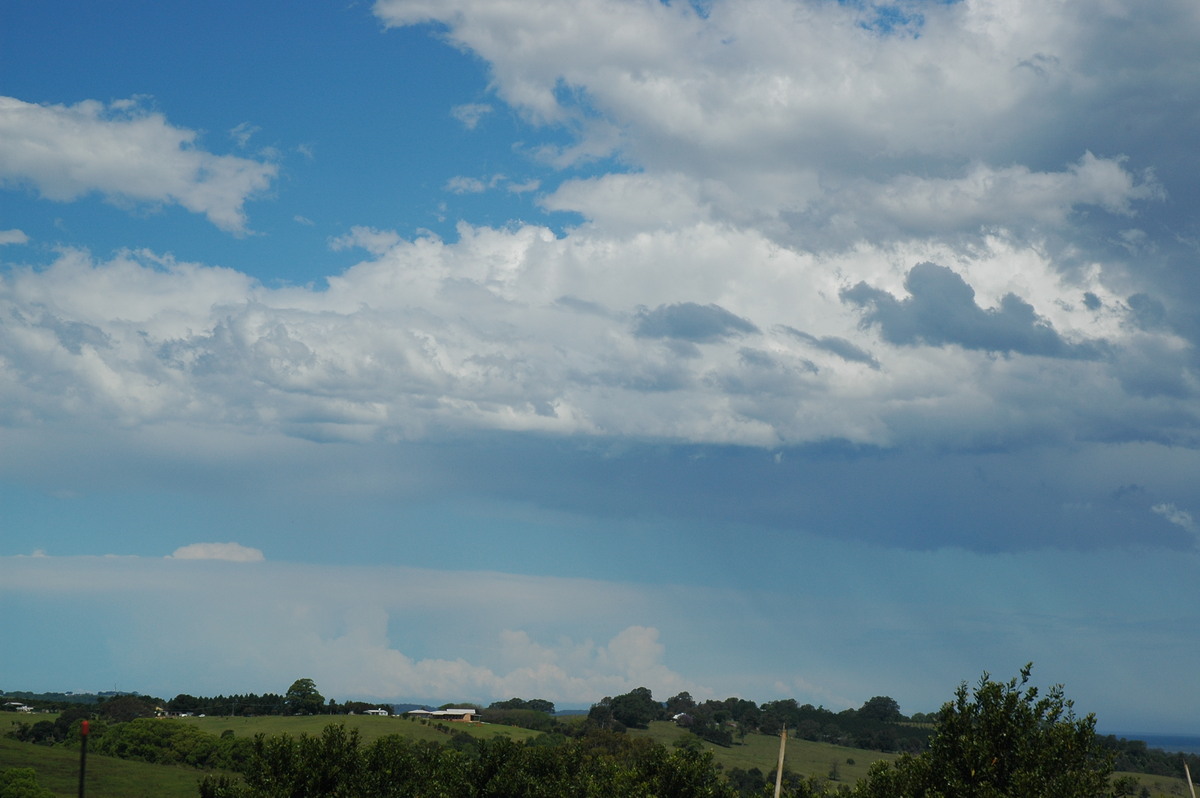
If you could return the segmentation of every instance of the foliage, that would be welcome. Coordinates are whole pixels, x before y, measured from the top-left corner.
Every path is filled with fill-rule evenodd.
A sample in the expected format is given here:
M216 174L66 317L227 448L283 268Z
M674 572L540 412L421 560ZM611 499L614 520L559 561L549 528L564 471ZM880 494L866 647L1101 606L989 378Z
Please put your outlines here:
M1173 777L1177 776L1183 771L1183 762L1186 762L1191 773L1200 778L1200 755L1171 753L1158 749L1150 749L1144 741L1125 739L1109 735L1098 739L1104 749L1113 753L1115 770Z
M301 715L320 714L325 704L325 699L318 691L312 679L303 678L297 680L290 686L285 695L284 702L289 714Z
M150 718L155 716L155 706L152 699L145 699L141 697L132 695L121 695L102 702L98 704L98 712L99 716L111 722L127 722L139 718Z
M54 793L38 784L36 772L33 768L9 768L0 771L0 798L55 798Z
M153 765L142 762L121 760L97 754L88 747L86 798L195 798L198 778L198 771L176 766ZM36 770L38 785L61 797L76 796L78 791L79 749L74 747L34 745L0 737L0 770L7 768L31 768Z
M606 728L615 728L614 722L622 727L646 728L650 722L660 718L663 712L663 706L654 700L650 688L638 687L628 693L612 697L604 697L589 713L589 718Z
M250 740L236 737L232 734L219 736L206 733L186 723L167 719L139 719L106 727L93 737L93 749L95 753L156 764L184 765L206 769L239 770L249 759L252 746Z
M964 682L938 715L938 726L927 751L917 756L905 756L893 763L878 763L854 791L857 798L1043 798L1093 798L1109 794L1109 777L1112 771L1111 758L1102 752L1094 735L1095 717L1076 718L1071 702L1064 698L1061 686L1054 686L1042 697L1036 687L1026 688L1032 665L1025 666L1019 678L1005 683L992 681L986 672L972 693Z
M235 716L280 715L286 711L285 696L273 693L259 694L246 694L220 695L213 697L198 697L187 694L180 694L166 703L166 709L172 713L181 714L197 714Z
M223 777L210 777L201 782L200 798L400 798L448 798L453 795L474 798L555 798L564 795L616 798L662 795L677 798L730 798L734 796L708 753L685 750L670 751L654 742L601 731L549 745L527 745L502 737L478 741L466 750L389 735L364 746L355 731L329 725L320 736L257 736L243 786Z
M555 712L555 706L553 702L543 699L531 699L527 700L515 697L507 700L494 702L489 705L488 709L510 710L529 710L544 713L552 716Z
M897 722L904 719L898 703L892 698L885 696L877 696L870 699L859 709L857 714L860 719L875 720L886 722Z
M482 712L480 718L484 723L499 724L524 728L544 732L552 732L559 731L559 725L555 719L544 712L527 709L513 709L495 708L494 704Z
M80 705L71 705L68 709L62 712L53 720L41 720L33 723L19 722L15 724L16 728L7 735L22 742L30 742L42 745L51 745L64 742L78 736L79 721L92 718L93 713L91 707Z

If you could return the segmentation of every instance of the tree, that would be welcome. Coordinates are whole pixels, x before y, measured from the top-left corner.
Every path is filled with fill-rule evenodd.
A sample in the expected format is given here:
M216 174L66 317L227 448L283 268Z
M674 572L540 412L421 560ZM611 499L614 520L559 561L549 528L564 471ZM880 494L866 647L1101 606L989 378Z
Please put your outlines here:
M696 705L695 701L689 692L684 691L666 700L665 713L668 717L673 717L676 715L690 713L695 709Z
M651 721L657 720L662 711L661 705L653 699L651 690L645 687L638 687L626 694L619 695L609 700L613 718L627 727L644 728L648 726Z
M877 696L870 699L859 709L858 714L860 718L888 722L895 722L904 720L899 705L894 699L886 696Z
M0 798L54 798L54 793L40 785L37 780L36 771L32 768L24 768L14 767L0 771Z
M304 678L294 682L285 694L284 701L288 714L299 715L320 714L325 704L325 699L318 691L312 679Z
M155 713L155 707L142 698L131 695L120 695L99 704L98 712L101 717L113 722L126 722L139 718L153 717Z
M1061 685L1050 688L1043 698L1036 687L1027 687L1032 665L1027 665L1016 678L1005 683L992 681L986 672L972 692L963 682L952 701L945 704L937 715L938 725L927 751L917 756L905 755L893 763L877 763L854 791L855 798L1061 798L1094 798L1111 794L1108 780L1113 768L1111 757L1102 751L1095 733L1095 717L1076 718L1072 702L1064 698Z

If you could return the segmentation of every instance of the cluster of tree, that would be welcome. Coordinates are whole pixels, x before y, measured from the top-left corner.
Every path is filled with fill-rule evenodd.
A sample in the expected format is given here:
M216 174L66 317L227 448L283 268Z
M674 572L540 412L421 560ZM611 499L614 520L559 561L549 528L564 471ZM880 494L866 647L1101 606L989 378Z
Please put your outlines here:
M189 724L175 720L145 717L115 720L97 713L93 714L83 710L68 710L53 721L42 721L32 724L20 724L8 735L20 741L48 745L64 743L78 746L80 739L80 720L89 719L90 727L88 735L90 750L97 754L157 764L182 765L203 769L238 770L248 761L252 742L247 738L236 738L232 730L227 730L219 736L205 732Z
M185 714L223 716L279 715L287 713L284 695L271 693L261 694L248 693L246 694L220 695L212 697L199 697L188 694L180 694L166 702L165 709L173 714Z
M785 768L781 782L782 794L791 798L832 798L836 796L850 796L854 793L848 785L832 785L827 777L815 776L804 777ZM773 795L773 789L776 779L776 771L773 769L765 775L757 766L749 769L733 768L726 773L729 784L736 793L744 798L757 798L768 794Z
M683 692L661 703L653 699L650 689L639 687L629 693L603 699L590 709L589 721L602 727L618 730L629 727L642 729L654 720L673 720L707 741L727 746L751 733L777 734L785 727L804 739L882 751L919 751L929 737L930 729L905 717L894 699L884 696L871 697L859 710L849 709L838 713L808 704L800 705L793 699L777 700L760 705L750 700L733 697L722 700L695 701L689 693Z
M389 734L368 745L361 742L356 732L332 724L319 736L255 738L252 757L241 780L223 776L208 777L200 783L200 798L440 798L453 795L469 798L557 798L566 794L595 798L642 798L653 795L681 798L735 798L735 794L708 753L682 749L671 751L652 741L596 730L582 737L539 744L515 742L505 736L482 741L462 734L468 740L456 748Z
M123 723L139 718L150 718L156 714L156 699L135 694L120 694L93 704L70 704L53 720L40 720L33 722L19 722L7 735L20 741L46 745L58 744L77 737L80 720L97 720L101 722L96 728L102 728L104 723Z
M855 798L945 798L1089 798L1128 794L1129 784L1125 780L1111 781L1113 758L1096 737L1094 716L1076 717L1071 701L1065 699L1060 685L1041 695L1036 687L1027 687L1032 665L1026 665L1018 679L998 683L985 674L972 692L964 682L936 717L937 726L926 751L918 755L902 755L898 761L876 763L854 791Z
M36 771L32 768L19 768L0 769L0 798L56 798L55 794L38 783Z
M644 737L633 737L598 728L598 721L580 738L545 736L521 744L502 737L486 741L457 733L445 747L391 735L365 746L354 732L330 725L320 737L257 737L242 782L228 777L209 777L201 784L201 798L264 798L432 796L620 796L666 795L723 798L766 794L775 775L735 768L726 777L694 738L670 751ZM1031 671L1028 665L1017 679L996 683L985 674L972 691L964 683L936 715L936 728L924 752L877 764L853 787L784 772L784 794L790 798L1112 798L1136 794L1132 781L1112 778L1113 756L1096 736L1094 716L1078 717L1059 686L1042 693L1027 685ZM611 700L603 705L612 713L625 713L647 697L637 690L630 701ZM886 702L877 702L868 713L888 709Z
M527 710L539 712L549 715L554 715L556 711L555 704L549 700L541 699L523 699L515 697L507 700L494 702L487 709L496 710Z
M32 706L37 705L53 705L53 709L64 709L71 704L93 704L114 697L129 695L140 696L138 692L114 691L102 691L95 693L8 691L0 691L0 697L3 701L18 700Z
M357 701L347 701L340 704L331 698L327 703L312 679L304 678L295 681L284 694L240 694L227 696L203 697L181 694L167 702L165 707L170 713L181 714L232 716L276 715L360 714L369 709L388 708L377 703Z
M1172 753L1159 749L1150 749L1144 741L1119 738L1112 735L1100 737L1100 746L1113 754L1115 770L1171 777L1178 777L1183 762L1186 762L1191 773L1200 776L1200 755Z
M158 764L191 766L195 768L238 771L248 762L253 744L249 738L237 738L232 730L226 730L219 736L205 732L187 723L166 719L137 719L128 722L98 727L89 734L91 749L98 754Z

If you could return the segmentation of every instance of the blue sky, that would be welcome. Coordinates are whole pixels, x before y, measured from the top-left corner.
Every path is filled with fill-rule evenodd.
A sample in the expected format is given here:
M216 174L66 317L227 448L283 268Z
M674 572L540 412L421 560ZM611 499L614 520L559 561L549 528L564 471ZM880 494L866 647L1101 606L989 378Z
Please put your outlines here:
M0 610L5 638L28 641L0 652L0 690L133 690L160 695L279 691L307 676L328 696L484 702L519 695L579 706L645 684L658 696L792 698L841 710L885 693L910 712L935 710L962 680L1015 674L1026 661L1111 730L1195 733L1200 507L1196 147L1200 14L1193 3L852 3L770 0L696 4L619 0L500 4L478 0L383 0L375 4L17 2L7 5L0 36Z

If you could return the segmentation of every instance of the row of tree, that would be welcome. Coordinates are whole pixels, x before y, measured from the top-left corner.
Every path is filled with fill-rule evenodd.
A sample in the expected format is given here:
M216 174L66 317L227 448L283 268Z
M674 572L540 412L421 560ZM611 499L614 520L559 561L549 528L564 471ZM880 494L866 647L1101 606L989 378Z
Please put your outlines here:
M331 724L321 735L256 737L251 760L242 780L224 776L209 776L200 783L200 798L449 798L557 798L568 795L590 798L645 798L652 795L679 798L735 798L735 794L708 752L680 749L672 751L650 740L596 730L585 737L526 745L501 736L487 740L472 738L457 747L389 735L365 745L355 731Z
M825 708L799 704L792 698L761 704L735 697L697 702L685 691L662 702L656 701L648 688L640 687L628 693L604 698L590 709L589 721L604 728L619 730L627 727L644 728L654 720L673 720L709 742L727 746L751 733L777 734L784 728L805 739L881 751L920 751L929 736L928 717L906 718L895 700L886 696L872 697L859 708L835 713Z
M646 739L618 733L620 728L645 724L668 714L704 718L710 710L714 722L762 731L775 722L789 727L822 710L785 701L756 706L741 699L699 703L682 694L660 704L645 687L600 701L573 737L550 733L520 744L504 738L485 742L465 733L450 733L445 744L418 742L394 734L365 746L355 733L331 724L321 736L236 738L231 731L212 736L183 723L128 716L151 705L137 696L116 696L93 707L74 707L54 721L20 725L16 735L29 740L41 728L49 737L78 743L80 719L92 712L91 746L98 753L165 764L178 764L242 774L207 778L201 791L203 798L299 798L323 796L430 796L652 795L729 797L762 793L773 785L775 775L737 769L723 774L695 737L670 751ZM1015 679L998 683L985 674L973 690L962 684L951 701L932 717L932 734L924 751L877 764L854 788L784 772L784 794L796 798L827 798L835 795L856 798L1113 798L1139 795L1134 779L1111 779L1116 756L1146 758L1145 747L1096 736L1094 716L1078 717L1059 686L1042 693L1029 685L1029 665ZM896 703L887 697L875 697L853 713L863 723L906 723ZM498 713L525 713L550 719L548 701L513 699L487 708ZM309 680L297 680L296 697L317 692ZM1168 775L1180 775L1178 757Z
M681 745L670 751L646 738L619 734L593 725L586 735L571 739L546 736L527 744L496 737L488 742L456 734L457 746L441 746L390 735L364 746L355 732L331 725L318 737L256 737L243 782L227 777L210 777L201 784L201 798L390 798L394 796L462 796L532 798L569 795L617 797L650 796L728 798L768 788L754 779L724 779L712 757L697 745ZM1136 794L1136 785L1125 779L1112 780L1113 758L1096 737L1094 716L1078 717L1059 686L1042 693L1029 685L1029 665L1018 678L998 683L985 674L973 690L963 684L936 715L934 732L925 751L877 763L853 788L792 775L784 780L789 798L896 798L1117 798ZM631 698L601 702L611 713L645 712L653 702L647 691L635 691Z

